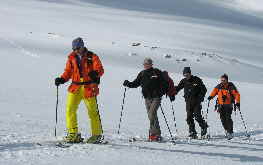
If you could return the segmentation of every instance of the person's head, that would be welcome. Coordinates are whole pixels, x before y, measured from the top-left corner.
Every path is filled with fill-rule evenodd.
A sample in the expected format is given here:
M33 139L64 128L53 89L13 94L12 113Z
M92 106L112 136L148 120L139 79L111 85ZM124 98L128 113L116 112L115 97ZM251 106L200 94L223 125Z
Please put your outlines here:
M147 69L145 70L152 68L153 64L153 62L151 58L145 58L143 63L144 69Z
M79 55L83 55L86 51L88 49L84 46L84 42L82 38L79 37L75 39L72 41L72 48L75 53Z
M191 75L191 71L190 67L184 67L183 74L183 75L186 79L190 79L192 74Z
M221 83L224 84L228 83L228 75L227 74L223 74L220 78Z

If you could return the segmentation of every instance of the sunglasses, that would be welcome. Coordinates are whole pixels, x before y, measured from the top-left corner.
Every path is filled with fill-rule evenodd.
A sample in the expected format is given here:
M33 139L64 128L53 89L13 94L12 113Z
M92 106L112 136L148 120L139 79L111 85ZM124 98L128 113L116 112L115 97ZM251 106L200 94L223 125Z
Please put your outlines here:
M143 66L151 66L153 64L143 63Z
M187 77L191 75L190 73L186 73L182 75L185 77Z
M78 47L72 50L75 50L73 51L78 50L82 50L80 49L84 50L84 47Z

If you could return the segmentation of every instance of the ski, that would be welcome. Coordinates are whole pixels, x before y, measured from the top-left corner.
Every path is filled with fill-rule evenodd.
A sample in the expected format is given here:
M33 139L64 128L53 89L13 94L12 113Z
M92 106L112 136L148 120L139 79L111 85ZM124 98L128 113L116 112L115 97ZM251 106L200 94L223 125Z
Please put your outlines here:
M213 138L208 134L207 135L192 137L186 136L188 137L178 136L174 138L177 140L206 140L208 141Z
M210 134L209 134L202 136L198 139L203 140L208 140L208 142L211 138Z
M103 141L96 143L83 143L85 142L77 143L69 143L61 141L60 141L56 143L55 142L55 146L61 148L68 148L74 145L81 145L88 144L86 145L90 144L103 145L109 144L109 141Z
M56 147L63 148L68 148L72 146L73 145L75 144L71 143L61 142L63 141L59 142L58 141L55 145ZM80 144L79 142L78 144Z
M219 141L224 140L228 141L241 140L250 140L250 137L244 136L235 136L231 137L221 136L223 137L219 136L212 136L214 137L208 136L210 137L207 137L203 139L201 137L201 140L216 141L217 141L221 140Z
M128 140L130 143L138 142L142 142L157 143L171 143L175 145L176 144L175 139L171 140L170 139L166 139L162 138L162 140L158 141L151 141L145 138L141 138L133 137Z

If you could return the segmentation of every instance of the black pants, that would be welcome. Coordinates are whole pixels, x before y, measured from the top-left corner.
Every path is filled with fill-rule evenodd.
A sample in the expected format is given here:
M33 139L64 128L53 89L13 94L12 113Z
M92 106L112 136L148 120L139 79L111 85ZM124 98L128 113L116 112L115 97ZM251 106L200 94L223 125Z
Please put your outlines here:
M201 114L201 110L202 108L201 103L196 99L188 99L190 100L186 100L186 106L187 118L186 120L189 127L189 133L193 133L196 134L195 125L194 119L198 122L199 126L203 129L209 126L207 125L206 121L203 118Z
M225 105L220 105L219 108L219 112L221 121L224 128L228 133L233 133L233 121L231 117L233 110L233 106L231 104L227 104Z

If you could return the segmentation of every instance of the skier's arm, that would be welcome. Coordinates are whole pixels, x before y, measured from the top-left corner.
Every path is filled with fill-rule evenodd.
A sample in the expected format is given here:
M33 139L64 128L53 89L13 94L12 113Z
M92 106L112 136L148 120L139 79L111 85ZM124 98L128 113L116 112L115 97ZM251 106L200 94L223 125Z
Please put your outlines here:
M70 60L70 59L69 57L66 63L66 66L64 70L64 72L61 76L61 79L62 77L65 81L65 82L69 81L70 77L71 78L73 68L72 70L72 64Z
M211 97L213 98L218 94L219 90L216 86L211 93L210 96Z
M140 86L141 85L142 73L143 72L140 72L137 77L133 82L129 82L127 85L127 87L132 88L136 88Z
M234 90L233 89L232 94L233 94L235 98L235 102L238 103L240 103L240 95L238 91Z
M231 90L231 94L234 96L235 100L236 103L240 103L240 94L234 84L233 85L233 89Z
M174 84L174 81L170 78L168 79L169 83L169 88L170 88L167 94L170 96L175 96L177 94L176 87Z
M104 69L102 64L98 56L94 54L93 57L93 70L97 72L99 77L101 77L104 73Z
M207 89L202 80L200 79L199 78L199 83L201 90L200 95L199 93L199 98L204 98L206 94L207 90Z
M184 88L185 79L182 79L176 88L177 93L179 93L180 90Z
M158 72L160 79L161 84L163 88L164 90L165 88L166 93L168 91L169 87L169 83L166 82L170 80L166 80L162 72L163 71L159 71L159 74ZM168 75L167 74L167 76L168 76Z

